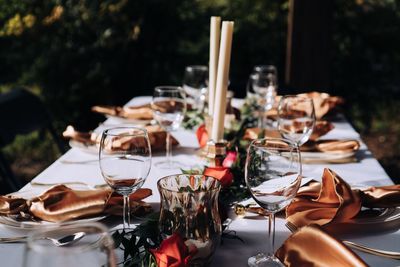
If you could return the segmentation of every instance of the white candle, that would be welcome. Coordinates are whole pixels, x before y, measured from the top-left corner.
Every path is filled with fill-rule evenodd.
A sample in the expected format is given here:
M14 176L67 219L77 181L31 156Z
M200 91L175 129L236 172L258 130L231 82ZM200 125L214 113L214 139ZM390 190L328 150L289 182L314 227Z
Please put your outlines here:
M228 84L231 53L233 30L234 22L230 21L223 21L222 26L218 65L215 98L214 105L213 122L211 139L215 142L217 142L223 139L224 127L224 120L226 109L226 97Z
M209 67L209 89L208 110L208 114L212 117L214 111L215 91L216 81L218 62L218 56L220 41L220 30L221 18L212 16L210 23L210 44Z

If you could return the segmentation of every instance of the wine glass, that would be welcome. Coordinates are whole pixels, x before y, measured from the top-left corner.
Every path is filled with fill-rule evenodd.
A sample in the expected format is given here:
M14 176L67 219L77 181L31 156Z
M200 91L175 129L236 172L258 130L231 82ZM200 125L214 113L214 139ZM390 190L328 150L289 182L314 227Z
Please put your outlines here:
M254 67L253 71L249 78L247 86L247 95L250 100L256 107L257 111L258 123L258 127L262 129L267 126L268 121L266 117L266 112L272 108L274 104L277 93L277 71L275 66L271 65L259 65Z
M205 99L207 94L208 80L208 67L201 65L192 65L186 67L183 80L183 89L188 97L188 101L192 100L191 101L194 109L197 109L201 113L204 108Z
M124 201L123 222L123 226L124 230L130 228L130 206L129 195L141 187L144 183L150 171L151 165L151 148L149 138L146 129L135 127L115 127L103 131L100 144L99 157L100 168L102 175L106 182L114 191L123 196Z
M155 165L160 168L167 169L181 168L181 163L172 160L172 148L171 137L170 132L177 130L180 126L181 122L183 121L186 110L186 97L184 92L181 87L171 86L159 86L154 89L154 92L151 105L153 112L154 118L158 123L167 133L166 138L166 161L157 162Z
M250 145L248 149L245 167L245 178L246 184L254 200L264 209L269 213L269 247L268 251L249 258L248 263L249 266L283 266L274 255L275 221L275 214L287 206L295 196L301 183L301 174L302 172L299 149L296 143L286 139L280 138L266 138L254 140Z
M303 97L292 95L287 95L282 97L279 103L278 108L278 128L282 136L295 142L300 146L306 142L311 135L316 122L315 111L313 101L311 98Z
M28 267L57 266L61 267L80 266L96 267L101 266L116 267L116 261L114 251L114 244L112 239L108 232L107 228L98 222L92 222L90 223L73 223L57 225L57 227L41 228L30 233L27 239L24 255L23 266ZM70 236L76 235L79 233L81 238L75 240L64 246L60 246L54 243L50 238L55 239L65 239Z

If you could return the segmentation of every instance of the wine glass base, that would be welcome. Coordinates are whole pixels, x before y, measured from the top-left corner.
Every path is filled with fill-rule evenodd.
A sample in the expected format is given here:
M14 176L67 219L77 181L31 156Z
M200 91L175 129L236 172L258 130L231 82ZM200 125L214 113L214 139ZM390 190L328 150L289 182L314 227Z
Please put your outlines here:
M159 161L161 162L157 162L154 164L157 168L164 169L179 169L188 167L186 165L176 161Z
M248 259L248 266L253 267L284 267L284 266L279 260L279 259L272 255L267 255L263 253L260 253Z

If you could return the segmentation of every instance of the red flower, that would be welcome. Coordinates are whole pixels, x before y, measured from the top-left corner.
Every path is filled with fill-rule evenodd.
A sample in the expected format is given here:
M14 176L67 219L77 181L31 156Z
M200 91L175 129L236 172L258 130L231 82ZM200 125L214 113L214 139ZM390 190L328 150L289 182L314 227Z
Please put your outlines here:
M205 124L201 124L203 125L200 125L196 132L196 134L200 147L202 148L206 146L208 139L208 134L206 129Z
M197 253L197 248L195 247L188 248L185 244L183 239L178 233L174 233L173 235L166 239L162 241L159 248L150 250L153 255L156 259L158 267L185 267L189 266L189 261L194 254Z
M230 170L230 168L224 167L206 167L203 173L206 176L210 176L215 178L220 181L220 182L223 187L227 187L232 184L233 180L233 175Z
M225 167L229 168L233 165L237 158L238 154L236 151L229 151L228 150L227 155L224 160L222 164L224 168Z

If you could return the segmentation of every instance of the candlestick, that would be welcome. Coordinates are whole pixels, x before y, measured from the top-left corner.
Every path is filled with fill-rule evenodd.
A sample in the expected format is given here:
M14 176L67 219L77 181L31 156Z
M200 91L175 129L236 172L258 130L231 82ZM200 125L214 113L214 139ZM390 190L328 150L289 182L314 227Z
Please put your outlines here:
M217 71L218 65L218 56L220 41L220 30L221 18L212 16L210 24L210 41L209 76L209 85L208 108L208 114L212 117L214 111L215 91Z
M223 21L222 25L221 40L219 53L218 68L216 86L216 91L214 103L212 132L211 137L215 142L219 142L219 140L223 139L224 127L224 121L226 106L226 96L228 84L231 52L233 31L234 22L228 21Z
M208 149L206 157L208 161L208 166L211 167L218 167L223 166L223 162L225 158L227 153L226 149L227 145L227 141L222 141L217 143L211 140L207 143L207 147Z

